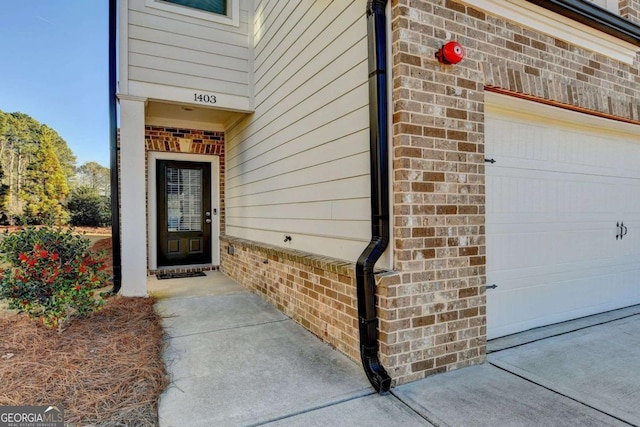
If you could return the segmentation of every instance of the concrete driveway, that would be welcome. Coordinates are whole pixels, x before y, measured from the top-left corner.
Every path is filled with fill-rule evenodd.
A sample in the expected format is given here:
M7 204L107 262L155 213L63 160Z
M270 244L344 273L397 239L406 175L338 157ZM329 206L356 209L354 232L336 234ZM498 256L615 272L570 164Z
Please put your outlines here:
M164 322L168 335L165 359L172 377L172 384L163 395L159 405L161 427L196 426L371 426L597 426L640 425L640 306L492 341L487 363L432 377L395 388L385 396L375 394L358 365L319 340L257 296L247 291L220 273L212 272L201 278L161 280L150 278L149 290L158 297L157 310L165 316Z
M453 426L583 426L640 425L640 306L630 308L520 334L491 342L487 364L435 376L396 388L393 393L434 424Z

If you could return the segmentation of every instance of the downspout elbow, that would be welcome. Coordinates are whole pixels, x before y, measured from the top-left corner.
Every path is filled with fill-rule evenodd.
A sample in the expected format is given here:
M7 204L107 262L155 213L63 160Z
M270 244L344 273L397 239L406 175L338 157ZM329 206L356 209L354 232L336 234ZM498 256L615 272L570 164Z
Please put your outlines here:
M391 379L379 360L378 353L379 349L378 336L378 321L375 302L375 287L376 289L374 270L375 263L383 253L387 243L381 236L374 236L356 264L356 277L358 301L360 348L361 360L367 378L377 392L384 393L391 389Z

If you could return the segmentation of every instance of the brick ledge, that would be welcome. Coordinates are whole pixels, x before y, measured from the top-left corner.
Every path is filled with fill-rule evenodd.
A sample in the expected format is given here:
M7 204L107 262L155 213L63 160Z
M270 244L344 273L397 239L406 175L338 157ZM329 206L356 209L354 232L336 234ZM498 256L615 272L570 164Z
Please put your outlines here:
M318 268L336 273L355 277L355 262L347 261L331 257L286 248L231 236L220 236L220 241L233 245L241 246L265 254L266 258L275 261L280 260L284 260L301 263L301 264ZM383 276L388 275L395 275L397 271L376 268L375 274Z
M285 260L295 262L340 274L355 276L355 263L339 259L281 247L244 239L230 236L220 236L220 241L225 242L231 245L240 246L251 250L260 252L264 254L266 258L274 261Z

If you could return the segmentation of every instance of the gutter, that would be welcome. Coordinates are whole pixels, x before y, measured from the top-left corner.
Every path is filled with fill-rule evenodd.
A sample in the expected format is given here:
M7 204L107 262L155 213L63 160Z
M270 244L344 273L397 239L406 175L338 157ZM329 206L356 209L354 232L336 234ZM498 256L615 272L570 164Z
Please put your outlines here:
M117 133L117 108L116 93L117 89L116 60L117 50L116 46L117 22L117 0L109 0L109 95L109 115L110 119L109 123L110 145L110 176L112 231L113 282L113 288L109 293L116 294L120 291L122 278L121 275L121 254L119 192L119 183Z
M378 356L378 320L376 312L376 288L374 272L375 264L388 246L390 233L389 203L388 126L388 107L386 65L387 61L386 48L386 22L385 9L387 0L368 0L367 9L367 23L369 72L370 140L372 237L370 242L359 258L356 264L356 279L358 306L360 349L362 364L368 379L377 392L382 393L389 391L392 380L380 362Z

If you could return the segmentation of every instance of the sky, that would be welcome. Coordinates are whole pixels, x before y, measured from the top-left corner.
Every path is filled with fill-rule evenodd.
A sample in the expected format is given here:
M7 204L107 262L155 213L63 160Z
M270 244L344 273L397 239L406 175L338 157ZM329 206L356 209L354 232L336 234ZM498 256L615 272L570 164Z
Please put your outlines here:
M77 157L77 166L89 161L95 161L104 166L109 167L108 48L108 0L19 0L15 1L3 1L0 10L0 110L7 112L23 112L57 131L66 142Z

